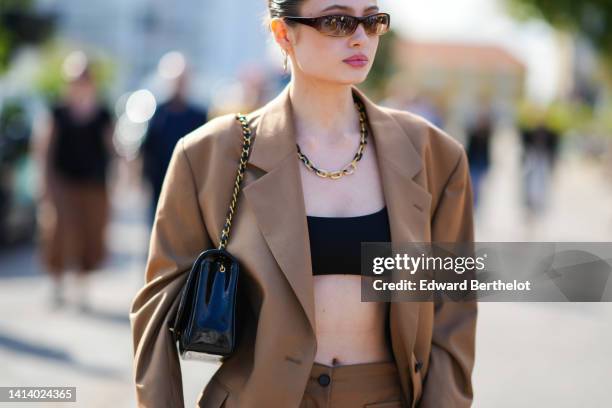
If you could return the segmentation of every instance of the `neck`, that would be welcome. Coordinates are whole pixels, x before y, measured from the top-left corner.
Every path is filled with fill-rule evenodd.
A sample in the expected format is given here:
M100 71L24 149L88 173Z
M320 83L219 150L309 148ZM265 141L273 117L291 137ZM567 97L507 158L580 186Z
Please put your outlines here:
M344 144L354 139L355 133L359 134L359 114L354 104L350 86L300 80L292 79L289 91L297 134L296 139L298 143L318 144L322 143L328 145Z
M184 98L180 95L175 95L170 99L170 103L169 105L172 110L182 110L185 104L185 102Z

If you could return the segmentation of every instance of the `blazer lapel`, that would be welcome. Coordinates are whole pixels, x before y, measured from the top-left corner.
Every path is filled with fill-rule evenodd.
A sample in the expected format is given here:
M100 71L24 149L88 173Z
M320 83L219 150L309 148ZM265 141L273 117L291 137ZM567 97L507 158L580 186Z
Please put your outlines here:
M295 130L288 85L277 97L262 108L261 116L256 128L249 164L262 170L263 174L243 188L247 203L252 208L260 230L279 266L296 295L314 332L315 328L313 280L307 222L295 140ZM351 87L364 103L370 127L369 141L375 143L385 199L389 215L391 235L393 245L412 242L428 241L431 194L413 180L423 167L422 160L411 139L391 115L374 104L357 87ZM409 314L415 318L417 314L413 307L405 306L410 309ZM409 131L419 131L416 127ZM413 326L413 322L404 322Z
M257 220L258 226L277 263L291 286L303 308L314 333L315 332L313 282L306 214L295 141L295 131L289 93L289 85L279 95L265 106L255 130L255 137L248 164L266 172L243 189L246 200L251 207Z
M432 195L414 180L424 166L423 161L408 133L413 133L415 139L424 128L415 125L409 129L403 129L388 111L383 110L371 101L355 87L354 90L365 104L372 137L376 146L378 165L380 170L384 197L386 202L390 226L392 249L400 250L402 245L414 242L426 242L430 240L430 219ZM406 375L410 375L411 358L409 354L415 344L419 312L419 303L394 301L390 305L391 334L393 351L398 363L403 382L407 384Z

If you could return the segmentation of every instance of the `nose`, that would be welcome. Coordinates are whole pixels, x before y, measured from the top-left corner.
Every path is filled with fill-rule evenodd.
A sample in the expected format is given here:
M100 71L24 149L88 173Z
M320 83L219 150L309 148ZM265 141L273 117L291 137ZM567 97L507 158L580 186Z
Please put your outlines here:
M351 44L351 46L354 46L363 45L364 42L368 40L368 36L362 23L360 23L357 27L355 31L350 38Z

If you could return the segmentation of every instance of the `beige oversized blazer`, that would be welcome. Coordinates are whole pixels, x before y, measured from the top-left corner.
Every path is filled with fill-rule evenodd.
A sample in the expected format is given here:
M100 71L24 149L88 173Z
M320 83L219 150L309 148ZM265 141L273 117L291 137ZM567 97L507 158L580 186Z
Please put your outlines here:
M235 355L226 359L199 396L199 406L209 408L298 408L304 392L316 351L313 281L305 206L300 177L288 85L275 99L248 116L255 138L227 249L240 260L251 313ZM231 196L242 143L240 124L229 114L214 119L182 138L175 148L162 190L153 227L145 275L145 285L134 298L130 313L135 357L134 366L137 400L140 407L184 407L181 372L176 347L167 328L178 306L178 294L197 255L204 249L217 246ZM473 242L472 193L466 154L461 144L423 119L413 114L376 105L355 87L351 88L365 103L370 129L369 143L375 143L389 217L392 242ZM469 407L473 396L471 378L474 356L477 308L475 303L391 302L389 315L393 355L399 372L406 406L429 408Z

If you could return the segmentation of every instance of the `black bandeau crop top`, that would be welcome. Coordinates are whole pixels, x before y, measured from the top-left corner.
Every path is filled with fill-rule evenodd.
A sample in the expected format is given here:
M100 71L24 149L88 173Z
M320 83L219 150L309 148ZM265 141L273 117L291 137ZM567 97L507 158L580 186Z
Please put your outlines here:
M313 275L347 274L360 275L361 247L361 242L391 242L387 208L383 207L382 209L374 213L359 216L347 217L331 217L307 216L310 244Z

